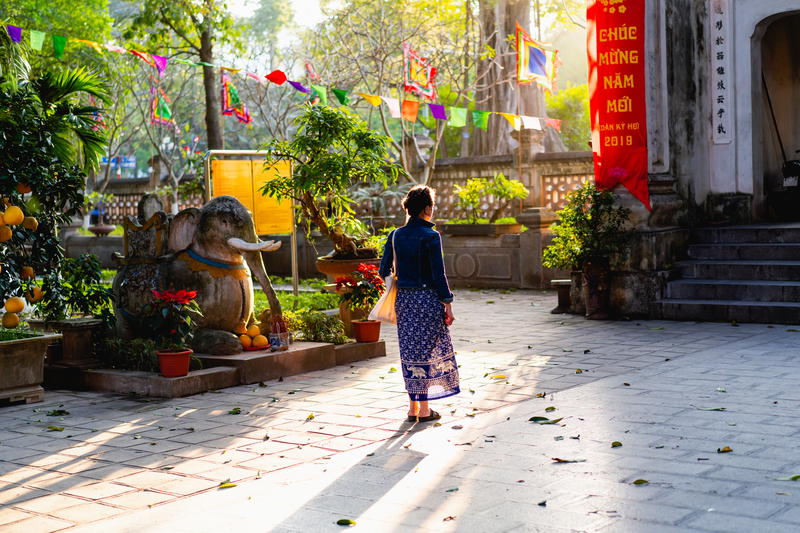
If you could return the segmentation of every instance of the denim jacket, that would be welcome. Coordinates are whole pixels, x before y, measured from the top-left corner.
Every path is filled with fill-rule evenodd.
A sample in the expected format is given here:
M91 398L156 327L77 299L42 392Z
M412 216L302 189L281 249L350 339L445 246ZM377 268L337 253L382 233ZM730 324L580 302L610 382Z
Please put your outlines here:
M418 289L429 288L434 290L442 303L451 303L454 296L450 290L445 273L441 237L438 232L433 229L434 224L418 217L410 219L406 225L390 233L385 246L380 268L380 275L384 277L389 276L393 268L394 252L392 244L393 239L397 255L397 287Z

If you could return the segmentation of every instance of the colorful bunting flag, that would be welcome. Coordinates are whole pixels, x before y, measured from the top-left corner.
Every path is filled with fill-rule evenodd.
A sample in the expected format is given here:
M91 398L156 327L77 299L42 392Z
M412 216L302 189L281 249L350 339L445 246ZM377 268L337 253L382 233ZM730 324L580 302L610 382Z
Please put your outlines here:
M51 35L54 50L54 54L56 58L61 58L64 53L67 41L66 37L58 35Z
M524 116L520 116L522 124L525 129L530 129L541 130L543 129L540 121L538 117Z
M319 102L323 105L328 105L327 90L325 87L318 85L312 85L313 92L319 98Z
M173 61L195 67L201 66L197 63L181 58L173 58L172 61Z
M155 68L156 64L152 57L147 53L131 49L132 50L128 50L130 53L138 57L150 66Z
M30 48L37 51L41 51L43 46L44 40L46 34L44 32L36 30L30 30L29 34L30 42Z
M402 118L407 121L412 122L416 122L420 105L420 102L416 101L408 100L403 100L402 105Z
M453 127L462 127L466 126L467 120L467 109L460 107L449 107L449 119L447 125Z
M311 90L303 85L299 82L295 81L287 80L290 85L298 91L303 93L310 94Z
M271 82L276 84L281 85L287 81L287 76L283 71L279 70L274 70L269 74L264 77Z
M118 53L127 53L128 51L127 49L111 44L105 44L104 46L108 51Z
M254 79L260 83L264 83L264 78L263 78L259 75L255 73L247 71L246 75L251 78Z
M560 132L561 131L561 127L562 121L557 119L550 118L546 118L545 121L546 126L552 127L558 131Z
M229 67L221 66L221 69L231 73L235 74L241 71L243 69L238 69Z
M519 116L511 113L496 112L496 114L503 116L507 120L514 130L520 130L521 126L521 120Z
M435 79L437 71L435 67L430 66L428 60L418 55L407 42L403 44L404 62L404 90L421 97L429 99L436 99Z
M445 111L445 106L438 104L430 104L429 102L428 106L434 119L443 120L447 120L447 115Z
M392 118L401 118L402 114L401 115L400 103L397 98L385 97L380 97L384 103L386 103Z
M92 48L99 53L103 52L101 44L94 41L87 40L77 39L77 41L83 44Z
M168 61L168 58L155 54L151 54L152 59L160 77L163 75L166 69Z
M233 84L229 75L224 71L221 72L221 95L222 115L234 115L236 109L242 105L242 103L236 88Z
M169 99L166 95L163 90L154 88L151 90L153 97L151 104L151 115L150 120L152 124L169 125L175 125L169 106Z
M320 82L321 80L320 76L316 72L311 62L309 61L305 61L304 65L309 81Z
M490 111L473 110L471 114L472 114L472 119L474 126L478 128L483 130L487 130L488 126L488 120L491 113Z
M236 119L240 122L245 124L249 124L252 120L252 116L250 115L249 110L246 104L242 103L241 106L235 109L235 115Z
M518 23L516 29L517 61L517 84L529 84L536 83L550 92L554 92L555 73L557 57L557 52L550 49L551 45L547 43L542 43L531 38Z
M341 89L332 88L331 90L334 94L341 105L348 106L350 100L348 95L348 91Z
M381 103L381 97L377 95L375 95L364 93L358 93L358 95L365 99L370 105L375 106L379 106Z
M22 39L22 29L23 28L11 25L7 25L6 27L8 34L13 42L19 43Z

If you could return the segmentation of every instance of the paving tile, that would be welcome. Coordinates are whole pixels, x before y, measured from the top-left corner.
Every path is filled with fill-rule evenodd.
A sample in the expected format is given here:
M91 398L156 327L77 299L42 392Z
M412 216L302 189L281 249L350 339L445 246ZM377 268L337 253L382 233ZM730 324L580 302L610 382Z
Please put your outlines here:
M78 496L89 499L100 499L120 494L131 491L131 487L108 482L98 482L98 483L83 485L69 490L64 493L71 495Z
M46 514L51 514L55 511L65 508L85 503L85 500L64 494L51 494L44 496L14 504L16 508L35 513Z
M3 533L48 533L64 529L73 525L73 522L44 516L37 516L31 518L9 524L3 526Z
M31 513L25 512L17 508L14 508L8 506L0 508L0 527L5 525L34 517L35 515Z
M125 509L97 503L83 503L83 504L63 509L50 513L52 515L60 519L66 520L80 524L85 524L105 519L125 512Z
M154 488L169 482L184 479L177 475L166 472L148 471L143 471L134 474L118 478L114 481L127 486L142 489L147 489Z
M174 500L175 496L147 490L140 490L102 499L101 501L111 504L115 506L122 507L129 509L144 509L168 501Z

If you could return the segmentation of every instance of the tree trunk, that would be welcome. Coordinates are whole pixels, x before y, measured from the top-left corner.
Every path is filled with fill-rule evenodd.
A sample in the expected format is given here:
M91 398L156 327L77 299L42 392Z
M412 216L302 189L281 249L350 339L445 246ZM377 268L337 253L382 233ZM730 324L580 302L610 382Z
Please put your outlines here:
M544 117L545 111L543 91L536 85L517 85L516 80L516 55L515 46L511 46L507 39L514 36L517 22L530 33L530 0L480 0L479 9L481 40L493 48L496 53L496 62L486 60L478 63L479 86L476 95L476 108L516 114ZM513 153L516 143L510 136L512 129L505 119L492 118L486 131L475 128L474 133L473 155L497 155Z
M217 72L215 67L203 66L203 83L205 95L206 112L205 117L208 149L224 149L224 135L221 117L221 107ZM200 51L200 58L202 62L213 63L213 36L210 28L205 28L200 35L201 46Z

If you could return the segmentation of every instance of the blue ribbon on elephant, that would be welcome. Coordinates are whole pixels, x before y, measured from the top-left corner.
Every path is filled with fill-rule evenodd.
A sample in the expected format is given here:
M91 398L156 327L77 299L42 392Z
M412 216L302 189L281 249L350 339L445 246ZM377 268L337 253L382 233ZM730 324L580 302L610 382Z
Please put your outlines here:
M241 280L247 279L251 274L244 263L230 263L206 258L189 249L178 255L177 259L186 262L192 272L204 271L208 272L213 278L232 277Z

